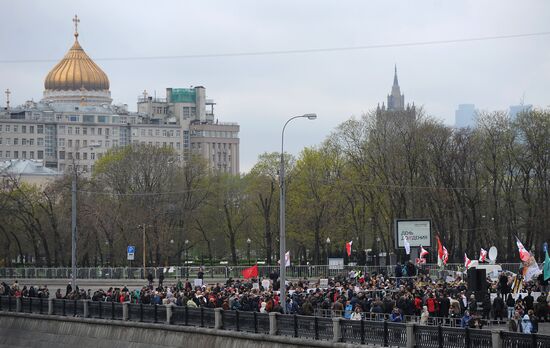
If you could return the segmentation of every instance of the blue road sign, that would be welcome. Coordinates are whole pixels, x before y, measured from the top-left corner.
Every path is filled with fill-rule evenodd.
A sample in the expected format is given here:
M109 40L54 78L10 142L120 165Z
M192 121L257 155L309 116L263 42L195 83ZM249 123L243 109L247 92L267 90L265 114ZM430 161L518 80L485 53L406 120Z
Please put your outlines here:
M127 253L130 254L134 254L135 252L135 246L128 246L127 249Z

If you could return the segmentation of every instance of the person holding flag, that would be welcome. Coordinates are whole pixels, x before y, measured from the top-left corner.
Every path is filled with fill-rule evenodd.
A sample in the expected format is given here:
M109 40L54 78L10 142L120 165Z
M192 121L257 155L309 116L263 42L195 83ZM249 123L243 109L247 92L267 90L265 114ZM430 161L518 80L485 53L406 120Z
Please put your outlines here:
M548 292L549 285L548 284L550 280L550 258L548 250L548 244L544 243L545 261L544 260L543 271L543 291Z

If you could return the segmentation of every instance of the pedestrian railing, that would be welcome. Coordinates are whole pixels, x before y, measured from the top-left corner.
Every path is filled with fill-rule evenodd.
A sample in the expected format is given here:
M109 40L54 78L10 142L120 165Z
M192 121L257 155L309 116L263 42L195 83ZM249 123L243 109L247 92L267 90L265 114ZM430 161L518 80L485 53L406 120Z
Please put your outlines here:
M126 320L140 322L200 327L263 334L286 336L308 340L320 340L358 344L375 344L383 346L400 347L412 346L420 348L501 348L546 348L550 347L550 336L475 329L466 329L440 326L419 325L413 322L401 323L388 322L384 317L380 320L351 320L340 318L294 315L284 315L276 313L263 313L247 311L234 311L201 307L195 308L172 305L160 305L74 300L31 298L18 298L0 295L0 312L15 312L112 320Z
M157 280L162 273L166 280L185 278L193 279L198 278L201 271L204 278L217 279L242 278L242 271L249 266L223 266L183 266L157 267L147 267L146 269L134 267L99 267L77 268L76 275L78 279L145 279L149 273ZM395 266L345 266L337 267L325 265L295 265L287 267L286 274L288 278L325 278L339 276L346 276L352 270L370 274L374 273L381 274L391 277L395 276ZM15 279L19 278L36 279L70 279L72 271L70 267L44 268L24 267L20 268L0 268L0 279ZM273 273L278 273L280 266L258 265L259 276L266 278ZM423 264L421 269L433 276L437 276L439 271L437 264ZM503 270L517 273L521 265L517 263L501 264ZM445 271L464 271L464 264L446 264ZM409 277L396 278L405 283Z

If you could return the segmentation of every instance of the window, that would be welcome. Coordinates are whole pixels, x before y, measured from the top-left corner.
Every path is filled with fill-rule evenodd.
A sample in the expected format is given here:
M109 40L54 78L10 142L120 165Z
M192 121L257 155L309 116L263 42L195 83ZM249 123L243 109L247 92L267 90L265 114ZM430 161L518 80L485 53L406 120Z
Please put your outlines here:
M161 130L157 129L155 131L155 136L160 136L160 131Z
M103 140L99 140L98 142L98 146L101 147L103 146L102 141Z
M105 147L109 148L110 146L110 142L111 141L107 140L105 142Z
M98 121L96 122L101 123L107 123L108 121L108 117L106 116L97 116Z
M37 150L37 158L39 159L43 159L44 155L43 157L43 151L39 150L38 152Z
M18 127L19 126L15 125L13 127L13 132L16 133L18 132Z
M78 134L76 135L80 134L80 127L75 127L75 134Z
M14 138L13 141L13 145L18 145L18 138Z
M37 134L43 134L44 132L44 126L42 125L38 125L37 128Z
M30 138L32 139L29 139L29 144L30 146L34 146L34 139Z
M88 145L88 141L87 140L83 140L82 142L82 146L85 147L89 146Z
M98 135L102 135L102 128L97 128L97 133Z
M148 129L148 136L153 136L153 130L152 129Z
M43 146L44 144L44 138L37 138L37 146Z
M87 154L88 155L85 151L83 154L83 160L87 160L88 159L87 156L88 158Z
M27 144L27 139L26 138L22 138L21 141L21 145L26 146Z
M0 145L2 145L2 138L0 138Z
M65 158L65 151L59 151L59 158L60 160L64 160Z
M25 159L27 158L27 152L26 151L22 151L22 158Z
M10 151L6 151L6 158L10 158L11 156L9 155L11 155Z
M34 159L34 151L30 151L30 159Z
M11 143L11 139L10 138L6 138L6 143L5 143L8 147Z
M66 126L61 125L59 126L58 127L58 134L64 134L62 135L66 134Z
M83 135L87 135L87 127L83 127L82 129L82 133Z
M95 160L95 153L90 153L90 158L91 160Z
M163 142L163 147L166 147L167 145L167 143L165 142Z
M90 128L90 133L91 135L95 135L95 128L91 127L93 128Z
M21 127L22 133L26 133L26 131L27 129L25 125L24 125Z
M18 157L19 159L18 151L14 151L13 154L14 154L13 157L17 159Z
M94 115L84 115L83 118L83 122L88 123L93 123L95 122L95 118Z
M170 148L174 149L172 148L174 148L174 143L172 142L170 142Z
M108 136L109 136L110 132L110 128L105 128L105 135Z
M70 122L77 122L79 121L79 117L75 115L72 115L68 117Z
M118 140L113 140L113 144L112 142L113 146L114 147L118 147Z
M73 153L72 152L68 152L67 154L67 158L70 160L74 159L73 158Z
M162 135L164 137L168 136L167 135L167 131L165 130L163 130Z
M63 138L58 138L58 146L63 147L65 146L65 139Z
M70 148L72 148L73 144L72 138L71 140L70 138L67 142L67 146Z
M81 153L77 152L75 154L77 160L80 160L80 154Z
M34 126L29 126L29 133L34 134Z
M75 141L75 146L76 148L80 148L80 140L78 139L76 140Z
M67 127L67 134L72 135L73 133L73 127Z
M178 142L176 144L176 149L179 150L181 149L181 144L182 143Z
M10 125L6 125L5 128L5 130L6 132L10 132Z

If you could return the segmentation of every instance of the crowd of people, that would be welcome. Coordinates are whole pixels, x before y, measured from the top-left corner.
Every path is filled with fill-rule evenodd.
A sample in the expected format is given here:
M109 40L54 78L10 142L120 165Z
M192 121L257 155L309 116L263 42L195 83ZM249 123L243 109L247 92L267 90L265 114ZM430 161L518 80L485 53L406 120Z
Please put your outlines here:
M220 308L227 310L256 311L262 313L282 312L285 305L287 313L305 315L320 315L341 316L352 320L369 319L399 322L414 320L426 325L434 319L458 322L461 327L481 328L490 320L501 323L507 323L509 330L527 333L537 332L539 322L550 322L549 312L550 294L541 291L541 284L535 281L526 283L524 289L527 295L523 297L510 293L513 277L502 274L498 280L492 281L488 278L488 293L476 294L470 292L464 279L458 274L452 281L433 279L428 272L422 273L409 266L407 277L388 277L382 274L364 274L357 270L329 279L323 283L319 280L303 279L287 283L287 301L281 301L279 289L278 273L268 275L269 285L261 279L239 280L230 278L224 283L198 285L188 279L181 279L171 285L165 285L163 275L156 284L151 274L147 276L148 284L136 289L130 289L126 286L95 290L73 289L68 285L64 293L58 288L53 297L60 299L88 299L94 301L108 301L193 307ZM16 280L12 286L2 282L0 289L0 295L10 295L18 297L49 297L48 287L19 286ZM535 299L533 291L541 294Z

